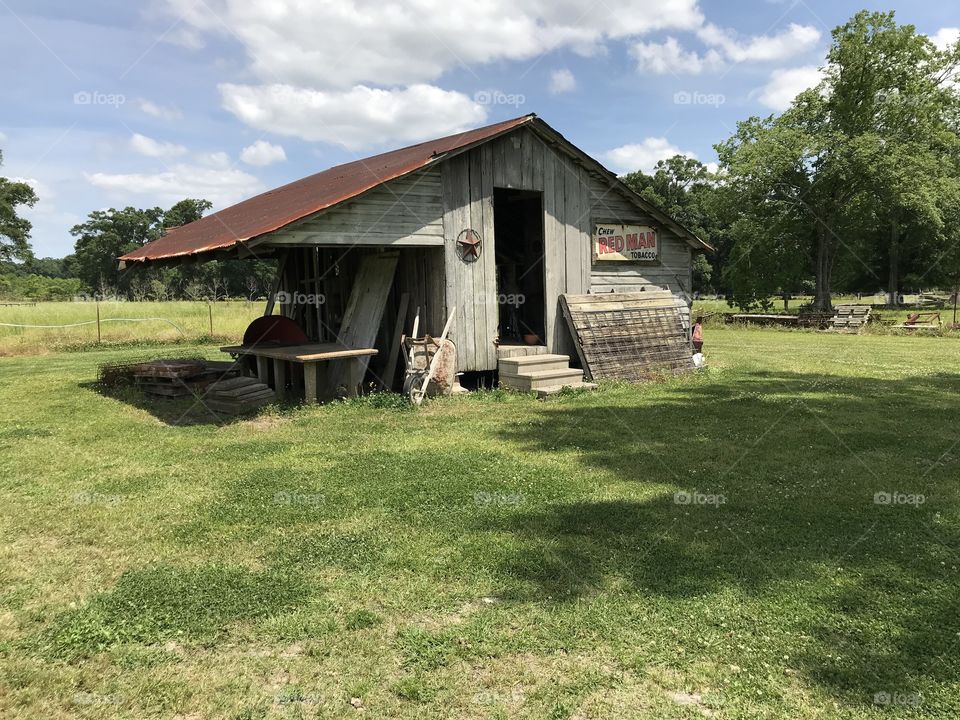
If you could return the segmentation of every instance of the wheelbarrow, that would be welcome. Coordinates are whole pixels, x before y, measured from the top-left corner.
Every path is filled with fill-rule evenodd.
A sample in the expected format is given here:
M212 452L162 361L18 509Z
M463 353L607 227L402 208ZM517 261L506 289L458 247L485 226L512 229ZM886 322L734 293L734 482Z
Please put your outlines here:
M405 336L401 339L405 366L403 392L414 404L421 404L428 392L432 395L449 393L456 382L456 345L447 338L455 312L455 307L451 312L440 338L430 336L416 337L419 327L419 309L415 318L412 337Z

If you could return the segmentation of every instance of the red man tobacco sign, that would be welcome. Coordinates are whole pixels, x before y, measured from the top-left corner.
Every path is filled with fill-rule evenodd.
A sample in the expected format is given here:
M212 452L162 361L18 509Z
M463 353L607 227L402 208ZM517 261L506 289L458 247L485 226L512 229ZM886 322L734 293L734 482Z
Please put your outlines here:
M602 223L597 223L594 228L593 245L593 257L595 262L611 261L628 262L649 262L659 260L659 239L657 229L648 226Z

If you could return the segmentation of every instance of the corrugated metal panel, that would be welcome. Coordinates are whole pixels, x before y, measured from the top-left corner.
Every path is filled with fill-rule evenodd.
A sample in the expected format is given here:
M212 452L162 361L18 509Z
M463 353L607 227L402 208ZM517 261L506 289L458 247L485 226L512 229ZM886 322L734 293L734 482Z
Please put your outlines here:
M274 231L291 223L355 197L386 182L419 169L440 157L495 137L533 120L533 114L337 166L254 197L189 224L169 231L165 236L118 258L129 263L189 256L210 251L227 249L249 239Z

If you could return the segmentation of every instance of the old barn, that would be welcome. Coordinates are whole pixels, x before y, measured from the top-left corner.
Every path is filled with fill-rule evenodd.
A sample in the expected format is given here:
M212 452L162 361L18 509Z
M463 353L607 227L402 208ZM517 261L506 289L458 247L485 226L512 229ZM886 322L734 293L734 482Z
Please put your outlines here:
M505 358L567 355L573 365L586 364L581 343L574 340L571 312L564 316L563 301L612 293L627 305L597 305L598 310L628 312L608 319L616 327L628 316L637 322L633 334L688 327L692 253L707 247L698 237L632 191L613 174L533 114L518 118L340 165L257 196L181 227L119 259L126 264L176 263L232 258L277 259L278 277L265 312L292 320L304 335L295 341L297 352L283 352L284 337L245 338L244 347L231 350L260 358L260 373L281 391L302 384L308 398L359 384L366 371L394 388L401 384L393 350L400 331L409 335L417 319L418 335L440 336L448 320L457 372L494 371ZM638 316L630 298L653 308L669 308L670 318ZM538 385L542 387L578 375L564 363ZM541 373L552 369L544 359Z

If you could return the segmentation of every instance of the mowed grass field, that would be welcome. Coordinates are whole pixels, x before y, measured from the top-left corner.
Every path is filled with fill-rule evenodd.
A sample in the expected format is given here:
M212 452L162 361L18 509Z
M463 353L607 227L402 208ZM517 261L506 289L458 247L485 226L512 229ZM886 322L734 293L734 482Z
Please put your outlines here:
M960 717L960 466L958 342L954 338L865 336L710 328L707 335L708 372L644 386L605 385L597 392L548 399L489 392L431 402L413 411L384 398L324 407L277 409L252 419L217 425L197 409L155 410L133 398L109 398L90 388L98 363L130 356L121 350L0 359L0 716L7 718L890 718Z

